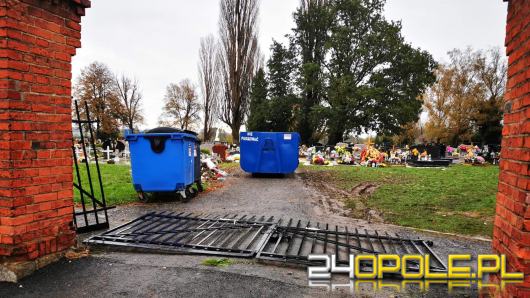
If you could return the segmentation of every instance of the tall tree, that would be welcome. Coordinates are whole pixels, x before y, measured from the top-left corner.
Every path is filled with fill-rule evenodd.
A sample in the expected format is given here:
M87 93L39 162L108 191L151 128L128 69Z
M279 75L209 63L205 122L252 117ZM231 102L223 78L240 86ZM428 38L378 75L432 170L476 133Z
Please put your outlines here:
M485 99L479 103L478 113L474 120L476 122L478 130L478 141L484 144L500 144L502 137L502 129L503 111L502 107L507 79L507 64L506 60L498 48L494 48L482 53L476 64L476 66L479 77L484 86L485 92Z
M293 92L293 73L294 65L292 52L281 44L273 40L271 57L267 63L268 69L268 74L270 105L268 120L270 124L270 130L280 132L285 131L289 131L293 129L292 124L294 121L294 111L293 107L296 103L297 99Z
M244 121L244 118L247 113L250 89L255 74L259 67L258 24L259 5L257 0L221 0L220 11L220 64L224 93L221 103L221 110L220 119L232 128L232 136L235 142L239 144L239 134L240 128Z
M142 114L141 105L142 95L139 89L139 84L136 79L132 79L124 75L120 77L115 76L115 86L117 95L120 102L121 108L121 113L120 118L123 124L129 129L133 131L137 125L143 122L144 118Z
M164 110L160 123L167 126L175 126L185 130L189 130L193 129L200 119L200 112L201 106L197 95L195 86L188 80L184 80L178 84L171 83L166 90Z
M460 142L470 142L475 139L485 144L500 143L502 128L502 102L506 80L506 61L502 57L499 51L495 49L486 52L478 51L469 48L465 50L454 50L449 53L450 59L449 63L440 67L437 73L437 81L425 94L425 106L430 118L426 126L426 135L429 139L456 145Z
M326 121L328 132L328 143L333 144L341 141L350 133L370 130L390 135L400 132L403 125L418 120L422 104L418 98L430 84L435 81L434 71L436 64L431 55L407 44L401 35L401 24L387 21L383 15L385 0L335 0L333 9L334 17L331 27L329 40L330 58L328 65L329 88L326 103L321 109L321 114Z
M300 0L300 5L294 15L295 27L292 38L293 46L299 54L299 65L298 70L300 74L298 81L302 101L298 111L298 123L297 131L301 134L302 143L311 144L318 140L316 136L317 128L322 126L320 119L313 111L323 102L325 96L324 67L326 59L326 44L329 38L329 31L331 23L333 19L331 0Z
M429 119L425 126L425 137L429 140L439 143L449 143L451 136L449 129L450 125L450 121L449 117L451 112L452 101L451 97L453 84L454 71L441 64L436 71L437 81L428 89L424 95L424 103L425 109L428 113Z
M293 92L293 74L294 64L293 60L294 58L292 52L274 39L271 48L271 56L267 63L268 71L269 93L270 97L284 97Z
M218 113L220 93L220 81L218 63L218 52L217 43L214 37L211 35L201 40L201 45L199 53L199 79L202 96L203 118L203 135L204 141L209 141L212 137L212 128Z
M115 76L106 64L98 62L93 62L82 70L80 75L74 88L74 98L81 102L87 101L92 118L96 120L96 132L97 138L102 139L114 138L118 136L120 127L121 107L115 87Z
M251 90L250 94L249 113L247 121L247 130L252 131L269 131L270 129L269 114L270 116L270 107L268 99L268 84L266 79L264 70L260 69L257 73L253 81Z

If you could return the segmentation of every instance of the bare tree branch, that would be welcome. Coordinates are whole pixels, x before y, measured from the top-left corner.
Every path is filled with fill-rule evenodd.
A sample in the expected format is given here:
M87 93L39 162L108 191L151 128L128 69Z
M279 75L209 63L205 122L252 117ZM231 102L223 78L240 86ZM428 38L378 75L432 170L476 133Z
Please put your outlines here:
M187 79L178 84L170 84L166 90L164 112L161 117L160 124L173 127L176 126L184 130L191 130L200 119L200 112L201 106L198 99L195 86Z
M221 85L219 68L218 67L218 45L214 37L211 35L201 40L201 47L199 53L199 79L202 96L203 120L203 137L204 141L209 141L212 137L212 128L215 121L218 116Z
M242 124L248 108L248 100L251 83L256 72L259 66L260 56L258 41L258 28L259 0L221 0L219 29L220 43L220 54L219 66L221 71L223 92L223 96L221 100L221 108L220 119L232 128L233 141L237 143L239 139L239 131Z
M143 123L144 118L142 114L141 107L141 101L143 97L139 89L139 83L135 78L134 80L123 75L120 77L115 76L115 85L118 97L122 106L121 116L121 120L124 126L133 131L136 125Z

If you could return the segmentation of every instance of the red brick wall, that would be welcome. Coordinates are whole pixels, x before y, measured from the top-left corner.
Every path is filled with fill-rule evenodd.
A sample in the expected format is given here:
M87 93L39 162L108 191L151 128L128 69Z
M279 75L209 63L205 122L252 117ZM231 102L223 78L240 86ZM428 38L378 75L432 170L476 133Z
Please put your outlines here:
M508 286L506 296L525 297L530 297L530 163L530 0L509 0L506 44L509 57L508 82L506 100L505 126L503 132L503 142L501 168L494 232L493 249L502 254L506 254L511 271L524 272L526 277L524 284L516 286Z
M80 19L90 2L86 0L0 0L0 263L5 262L32 260L45 255L64 250L75 242L75 233L72 227L73 195L72 191L71 122L71 59L80 45Z

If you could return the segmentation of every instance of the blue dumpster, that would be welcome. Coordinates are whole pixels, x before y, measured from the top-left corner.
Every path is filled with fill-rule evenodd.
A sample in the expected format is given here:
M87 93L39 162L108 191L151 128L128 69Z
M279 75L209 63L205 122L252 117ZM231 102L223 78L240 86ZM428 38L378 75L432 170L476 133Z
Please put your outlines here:
M280 132L242 132L240 135L240 166L246 172L254 174L289 174L294 172L297 168L299 164L299 151L300 137L298 133L288 132L278 133Z
M160 131L173 131L168 129L157 129L144 134L133 134L125 136L130 146L133 185L135 189L138 193L141 200L147 201L146 193L175 193L182 192L183 199L188 199L194 196L196 193L192 187L195 182L201 190L200 181L200 165L197 174L197 160L200 160L200 143L196 135L190 132L177 132L157 133Z

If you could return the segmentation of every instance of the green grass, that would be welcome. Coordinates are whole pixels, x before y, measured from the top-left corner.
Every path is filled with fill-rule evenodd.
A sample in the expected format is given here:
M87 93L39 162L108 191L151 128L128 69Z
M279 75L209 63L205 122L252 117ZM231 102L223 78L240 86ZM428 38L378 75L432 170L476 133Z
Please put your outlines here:
M232 264L232 261L226 258L218 258L214 259L210 258L211 259L206 259L202 261L202 264L206 266L219 267L226 267Z
M240 163L236 162L224 162L219 164L219 167L221 170L228 171L236 169L240 167Z
M470 235L478 235L490 237L492 233L499 170L496 166L476 167L460 165L444 169L425 169L396 167L384 168L348 167L344 166L334 167L303 167L309 171L326 172L330 175L322 175L323 179L341 189L348 190L363 182L370 182L380 186L370 197L362 198L365 205L382 213L383 217L386 222L404 226L454 233ZM349 207L355 207L355 202L349 202Z
M101 174L107 205L111 206L130 203L138 201L137 194L133 187L131 175L129 166L121 165L116 165L100 164ZM90 169L92 176L94 191L97 199L101 198L101 193L97 179L97 173L95 165L90 165ZM83 186L86 191L90 193L90 185L89 187L87 172L84 164L80 164L80 170ZM80 195L78 190L74 188L74 200L76 203L80 203ZM74 169L74 182L77 183L77 176Z

